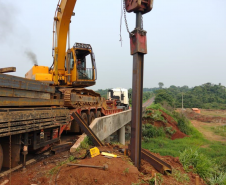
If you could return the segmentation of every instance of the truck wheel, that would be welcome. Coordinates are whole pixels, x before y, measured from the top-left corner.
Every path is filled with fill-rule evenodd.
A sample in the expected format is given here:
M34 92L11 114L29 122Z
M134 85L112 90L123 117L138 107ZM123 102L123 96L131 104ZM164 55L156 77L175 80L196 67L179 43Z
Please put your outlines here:
M99 111L97 111L97 118L100 117L101 117L101 112Z
M89 123L90 125L95 118L95 116L94 112L90 112L89 121Z
M3 150L1 144L0 145L0 172L2 167L3 161Z
M87 125L88 125L88 117L86 113L84 111L81 115L82 118Z

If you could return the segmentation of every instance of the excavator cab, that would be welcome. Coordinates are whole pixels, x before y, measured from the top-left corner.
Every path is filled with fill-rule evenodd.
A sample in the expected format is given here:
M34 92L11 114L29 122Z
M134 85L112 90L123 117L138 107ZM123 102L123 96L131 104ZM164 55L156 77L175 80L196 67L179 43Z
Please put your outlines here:
M65 59L65 70L64 74L59 75L58 78L58 85L56 86L66 86L79 87L83 88L84 87L88 87L94 85L97 78L97 73L95 61L95 58L91 45L87 44L77 43L76 42L72 49L69 49L66 54ZM54 84L54 78L56 73L54 73L54 69L49 69L48 67L44 66L33 66L31 70L25 75L26 78L33 79L46 82L50 82L50 84Z
M72 49L68 50L66 58L66 69L68 76L67 80L67 84L72 84L73 87L86 87L90 86L95 85L95 81L97 76L97 74L95 62L95 57L92 48L89 44L75 43L75 44Z

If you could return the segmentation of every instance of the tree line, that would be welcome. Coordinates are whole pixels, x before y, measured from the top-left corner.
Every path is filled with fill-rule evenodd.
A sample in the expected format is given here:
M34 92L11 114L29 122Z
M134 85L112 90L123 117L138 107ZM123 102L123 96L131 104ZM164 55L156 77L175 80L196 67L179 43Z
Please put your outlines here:
M175 108L181 108L182 106L182 95L183 97L183 107L186 108L192 108L197 107L195 108L212 109L226 109L226 87L219 84L205 83L205 84L191 88L187 86L177 87L173 85L168 88L166 88L162 89L162 88L155 91L155 103L162 103L160 104L166 103L171 106Z

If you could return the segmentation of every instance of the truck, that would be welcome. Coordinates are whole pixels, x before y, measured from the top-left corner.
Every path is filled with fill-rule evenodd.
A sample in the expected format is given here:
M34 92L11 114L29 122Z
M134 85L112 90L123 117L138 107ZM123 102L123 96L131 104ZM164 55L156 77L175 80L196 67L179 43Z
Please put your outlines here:
M25 165L27 155L30 151L39 153L48 149L54 143L59 142L63 131L77 132L81 131L77 123L69 116L74 112L79 113L88 126L95 118L116 113L123 111L123 108L117 106L117 100L113 99L106 100L97 93L86 88L95 84L97 79L97 71L94 53L90 44L76 43L66 51L67 40L70 36L69 26L73 12L76 0L60 0L57 5L54 18L53 43L53 63L51 67L34 65L25 75L25 78L0 73L0 171L2 167L11 169L16 166L21 162ZM21 161L21 155L23 155L23 161Z
M112 100L112 99L116 100L117 106L124 109L124 110L128 110L129 108L129 98L132 96L128 93L128 89L122 88L112 88L114 89L109 89L107 95L107 99Z

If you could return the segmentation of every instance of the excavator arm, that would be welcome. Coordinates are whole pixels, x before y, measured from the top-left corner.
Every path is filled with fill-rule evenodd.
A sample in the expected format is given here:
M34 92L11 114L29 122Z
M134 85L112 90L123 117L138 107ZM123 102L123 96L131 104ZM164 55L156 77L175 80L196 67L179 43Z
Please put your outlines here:
M55 28L53 32L54 35L53 40L54 60L54 69L53 67L54 84L57 85L58 83L59 76L65 76L65 56L67 41L67 36L68 34L71 17L73 13L73 10L75 6L77 0L59 0L56 11L54 19L54 26Z

